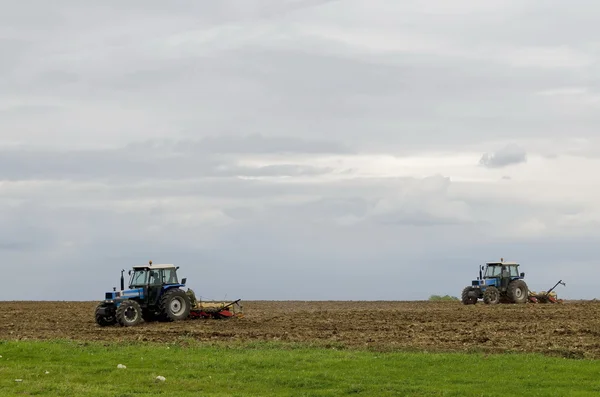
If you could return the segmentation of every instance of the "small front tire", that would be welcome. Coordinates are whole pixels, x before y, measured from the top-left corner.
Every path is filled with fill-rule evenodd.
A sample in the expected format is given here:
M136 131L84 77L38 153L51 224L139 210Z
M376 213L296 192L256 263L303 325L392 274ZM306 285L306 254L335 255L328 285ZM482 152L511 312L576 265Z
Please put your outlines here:
M96 322L99 326L103 327L107 326L111 326L117 323L117 321L114 315L106 315L102 313L100 313L100 309L104 308L106 306L102 303L101 303L96 307L95 318Z
M499 290L495 287L491 286L487 287L483 295L483 299L485 304L492 304L490 305L498 304L500 301L500 294Z
M140 305L136 301L130 300L126 300L121 303L116 312L116 316L118 323L122 326L134 326L139 324L142 320L142 311Z
M473 304L473 305L477 303L477 299L478 298L469 296L469 293L474 290L474 288L469 286L470 287L465 287L462 292L461 298L462 303L465 305Z

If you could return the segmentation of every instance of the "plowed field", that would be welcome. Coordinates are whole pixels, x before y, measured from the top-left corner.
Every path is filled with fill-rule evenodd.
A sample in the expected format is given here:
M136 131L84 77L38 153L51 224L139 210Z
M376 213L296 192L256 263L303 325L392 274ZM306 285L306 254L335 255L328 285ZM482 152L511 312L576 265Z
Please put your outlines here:
M600 302L577 302L549 305L536 304L487 306L482 304L467 306L453 302L314 302L242 301L245 317L240 319L218 320L191 320L175 323L143 323L137 327L125 328L119 326L100 328L94 322L95 302L0 302L0 339L47 339L66 338L83 341L149 341L170 342L192 339L204 341L284 341L315 342L340 346L370 348L385 350L393 349L460 351L476 349L492 352L517 351L556 354L568 357L600 358Z

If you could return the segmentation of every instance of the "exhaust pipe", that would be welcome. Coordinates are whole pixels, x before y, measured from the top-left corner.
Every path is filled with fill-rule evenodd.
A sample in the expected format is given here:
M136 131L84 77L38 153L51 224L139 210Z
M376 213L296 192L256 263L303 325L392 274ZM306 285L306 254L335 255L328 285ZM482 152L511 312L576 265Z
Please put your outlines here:
M125 270L123 269L121 272L121 276L120 283L121 291L124 291L125 287L124 282L124 275L123 275Z

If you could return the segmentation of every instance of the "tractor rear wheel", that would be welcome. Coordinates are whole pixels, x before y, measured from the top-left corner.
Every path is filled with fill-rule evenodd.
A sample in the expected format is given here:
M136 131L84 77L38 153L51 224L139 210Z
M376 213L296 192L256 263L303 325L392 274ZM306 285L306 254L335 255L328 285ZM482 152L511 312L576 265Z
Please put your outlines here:
M140 305L136 301L130 300L124 300L117 309L116 313L116 317L118 322L121 326L133 326L139 324L142 320L142 311Z
M190 299L187 294L183 290L176 288L166 291L160 300L159 309L162 321L176 321L185 320L189 315L191 308L191 304Z
M498 304L500 301L500 293L498 289L496 287L490 286L491 287L487 287L483 295L483 299L485 304Z
M477 303L477 298L475 297L470 297L468 294L475 288L468 286L463 289L461 297L462 298L461 300L464 305L475 304Z
M507 295L512 302L519 304L526 303L528 300L528 288L526 284L523 280L513 280L509 285L507 289Z
M113 325L117 323L115 316L111 315L106 315L98 311L106 306L102 303L101 303L97 306L95 314L95 319L97 324L103 327L105 326L109 326Z

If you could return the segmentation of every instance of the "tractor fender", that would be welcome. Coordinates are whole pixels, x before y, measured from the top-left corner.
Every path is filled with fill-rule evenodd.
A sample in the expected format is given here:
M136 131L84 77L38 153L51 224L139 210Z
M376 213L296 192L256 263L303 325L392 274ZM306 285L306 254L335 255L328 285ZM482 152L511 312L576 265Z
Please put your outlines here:
M185 284L170 284L162 287L163 292L164 292L170 289L175 288L180 288L185 287Z

